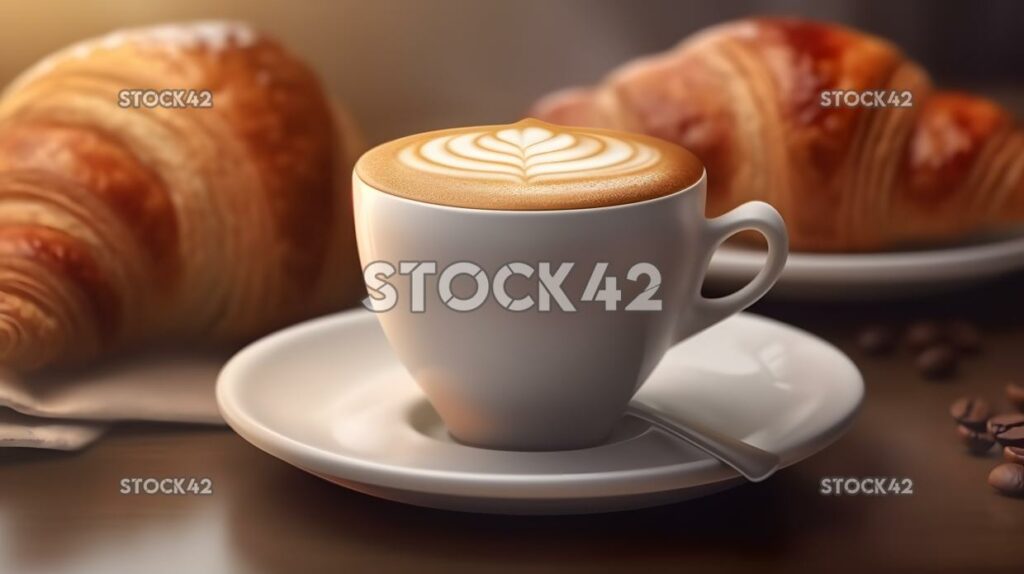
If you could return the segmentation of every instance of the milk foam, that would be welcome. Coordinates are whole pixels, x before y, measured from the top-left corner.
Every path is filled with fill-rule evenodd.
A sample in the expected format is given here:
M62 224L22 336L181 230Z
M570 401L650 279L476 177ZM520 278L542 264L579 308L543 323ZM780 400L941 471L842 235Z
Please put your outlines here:
M674 144L644 135L603 129L555 125L528 118L514 124L457 128L412 135L380 145L363 155L354 168L358 179L380 190L409 199L448 206L498 210L556 210L611 206L653 199L689 188L703 178L703 165L693 154Z
M398 159L408 167L425 172L452 177L530 183L600 177L613 177L649 168L660 161L661 153L651 146L602 134L556 130L535 126L513 126L501 129L483 130L454 134L441 134L431 139L414 142L400 151Z

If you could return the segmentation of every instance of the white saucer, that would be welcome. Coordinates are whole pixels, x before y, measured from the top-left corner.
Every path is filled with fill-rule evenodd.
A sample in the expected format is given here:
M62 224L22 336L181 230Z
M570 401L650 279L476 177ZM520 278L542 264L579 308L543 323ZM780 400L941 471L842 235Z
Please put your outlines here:
M696 497L740 482L737 473L719 462L631 417L623 420L611 441L596 448L555 452L515 452L478 449L453 442L414 382L394 357L373 314L358 309L309 322L276 333L244 349L227 364L218 379L217 398L223 417L240 435L268 453L326 479L374 496L423 506L464 511L522 514L585 513L643 507ZM788 466L831 444L844 432L861 402L864 390L860 373L847 357L826 342L782 323L750 315L740 315L727 320L671 350L640 392L640 399L779 454Z
M914 251L856 254L836 254L791 252L782 275L768 296L778 298L831 300L843 300L869 298L895 298L956 289L989 280L1024 268L1024 236L1017 235L974 244L938 249ZM766 255L763 251L726 246L714 253L707 277L714 287L734 288L748 281L763 267Z

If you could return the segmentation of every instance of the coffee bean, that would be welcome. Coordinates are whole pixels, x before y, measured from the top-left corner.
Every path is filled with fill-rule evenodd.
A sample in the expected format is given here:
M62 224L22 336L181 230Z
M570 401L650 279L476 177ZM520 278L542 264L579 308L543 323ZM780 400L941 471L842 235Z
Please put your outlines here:
M979 432L960 424L957 429L963 443L969 452L973 454L979 455L987 453L996 442L990 433L984 432Z
M1006 395L1009 402L1020 412L1024 413L1024 385L1016 383L1009 383L1006 388Z
M1010 446L1004 447L1003 453L1004 459L1009 462L1020 464L1024 464L1024 447Z
M1024 414L1015 413L1013 414L1003 414L994 416L989 419L987 423L987 431L995 436L999 435L1010 429L1015 428L1024 427Z
M954 351L950 347L940 344L929 347L921 352L917 357L916 362L917 368L923 377L934 380L948 378L956 372L958 364L957 357Z
M931 321L919 321L908 326L904 336L904 343L912 350L921 350L939 343L943 341L944 333L942 329L938 323Z
M859 346L865 353L873 355L879 355L886 354L892 351L895 347L896 339L894 332L889 328L883 325L870 325L861 330L857 338L857 342Z
M1024 495L1024 465L1009 463L1004 463L994 468L991 472L988 478L988 483L994 488L1005 495L1014 496L1020 496Z
M945 337L947 341L959 351L966 353L975 353L981 350L981 337L979 332L975 326L965 321L954 321L947 324L945 330Z
M994 435L997 441L1003 446L1011 446L1024 447L1024 426L1018 426L1006 430L996 435Z
M974 430L983 432L988 428L986 424L991 415L991 409L987 401L981 398L971 397L962 397L954 402L950 409L950 414L957 422L966 427Z

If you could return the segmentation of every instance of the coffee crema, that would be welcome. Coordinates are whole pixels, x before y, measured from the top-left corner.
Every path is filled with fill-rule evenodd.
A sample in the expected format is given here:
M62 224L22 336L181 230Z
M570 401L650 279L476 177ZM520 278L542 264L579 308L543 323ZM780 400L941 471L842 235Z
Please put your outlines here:
M364 154L356 164L355 173L363 182L386 193L429 203L471 208L501 210L556 210L612 206L662 197L689 187L702 178L704 167L690 151L665 141L643 135L599 129L551 125L531 118L513 124L450 129L409 136L383 144Z

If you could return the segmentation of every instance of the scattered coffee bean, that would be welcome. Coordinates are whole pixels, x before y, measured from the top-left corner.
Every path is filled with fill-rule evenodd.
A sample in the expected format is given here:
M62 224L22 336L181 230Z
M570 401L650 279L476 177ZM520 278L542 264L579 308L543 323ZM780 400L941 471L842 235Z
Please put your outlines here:
M987 423L987 428L988 432L996 436L1010 429L1024 427L1024 414L1018 414L1003 414L994 416L989 419Z
M945 333L945 337L948 342L960 352L972 354L981 351L981 337L979 332L975 326L965 321L953 321L946 325Z
M971 322L960 320L944 322L937 320L918 320L908 325L899 336L888 326L881 324L866 325L858 332L856 341L861 350L867 355L879 355L888 354L896 347L898 342L912 351L919 371L923 377L934 380L947 378L957 373L961 356L980 352L982 345L982 338L978 329Z
M973 454L979 455L987 453L995 443L993 436L986 432L979 432L963 425L959 425L957 430L964 444L969 452Z
M995 436L996 439L1003 447L1010 446L1024 447L1024 426L1018 426L1006 430Z
M1010 446L1004 447L1003 453L1004 459L1009 462L1020 464L1024 464L1024 447Z
M1020 496L1024 495L1024 465L1009 463L1004 463L994 468L991 472L988 478L988 483L994 488L1005 495L1014 496Z
M1016 383L1009 383L1006 388L1006 395L1009 402L1020 412L1024 413L1024 385Z
M919 371L924 377L934 380L948 378L956 372L958 364L957 357L954 351L948 346L942 344L938 344L927 348L918 355L916 360L916 364Z
M987 422L991 415L991 409L987 401L981 398L973 397L962 397L954 402L950 409L951 416L960 424L968 428L978 431L984 432L987 428Z
M919 321L908 326L904 336L904 343L912 350L918 351L935 345L943 341L944 335L943 331L938 323L931 321Z
M889 353L894 349L896 341L895 335L891 329L883 325L870 325L861 330L858 336L857 341L859 346L864 352L874 355L880 355Z

